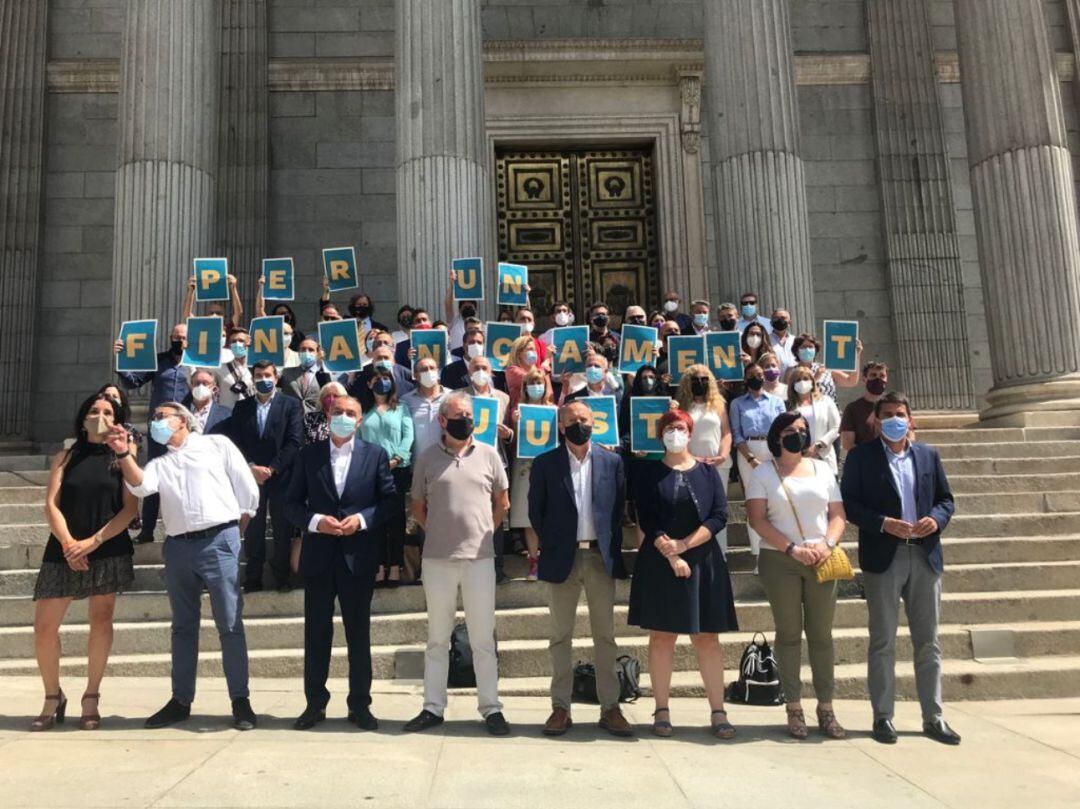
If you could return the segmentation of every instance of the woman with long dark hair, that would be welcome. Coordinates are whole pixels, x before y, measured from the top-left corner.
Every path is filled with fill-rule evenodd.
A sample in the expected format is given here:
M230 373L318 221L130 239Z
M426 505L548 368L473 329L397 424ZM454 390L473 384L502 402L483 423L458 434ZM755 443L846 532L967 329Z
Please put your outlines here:
M137 511L137 500L124 484L113 453L104 442L110 428L121 420L120 404L105 394L96 394L83 401L75 420L75 443L53 457L46 492L45 515L51 530L35 586L35 651L46 694L42 712L29 729L42 732L64 720L67 700L60 686L60 627L71 600L89 598L88 685L82 699L81 729L96 729L100 723L98 708L101 684L113 638L112 622L116 596L133 582L133 547L127 528Z

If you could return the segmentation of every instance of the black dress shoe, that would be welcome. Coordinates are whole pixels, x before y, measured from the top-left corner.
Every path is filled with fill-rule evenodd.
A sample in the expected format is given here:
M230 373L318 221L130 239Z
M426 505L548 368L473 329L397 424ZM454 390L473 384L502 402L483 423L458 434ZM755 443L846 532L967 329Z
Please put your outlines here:
M949 745L959 745L961 741L961 737L949 726L942 717L939 717L930 722L924 722L923 727L923 733L928 737L938 742Z
M872 735L875 741L885 744L895 744L898 738L896 730L891 720L885 719L878 719L873 722Z
M312 706L307 706L301 715L294 721L293 728L296 730L309 730L327 718L324 710L315 708Z
M506 736L510 734L510 727L504 716L501 712L495 712L484 718L484 723L490 735L497 736Z
M287 582L277 584L277 592L282 594L286 594L292 592L293 588L291 584Z
M182 704L177 699L173 698L168 701L164 707L145 721L144 726L149 729L158 729L166 727L189 718L190 714L190 706Z
M261 592L264 588L262 582L245 582L243 586L243 592L248 593Z
M377 731L379 726L378 720L373 715L369 709L364 708L356 712L350 711L348 715L348 721L356 725L359 729L369 731Z
M153 534L140 534L132 541L136 544L148 544L154 542L154 538Z
M404 726L405 732L421 732L440 725L444 722L444 718L436 715L425 709Z
M245 697L232 699L232 710L234 721L233 725L235 729L243 731L255 729L256 725L256 716L250 704L249 699Z

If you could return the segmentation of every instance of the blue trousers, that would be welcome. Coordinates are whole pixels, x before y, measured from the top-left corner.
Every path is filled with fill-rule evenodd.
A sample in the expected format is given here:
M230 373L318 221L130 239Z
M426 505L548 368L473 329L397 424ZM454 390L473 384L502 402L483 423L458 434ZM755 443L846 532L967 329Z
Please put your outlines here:
M213 615L220 639L223 667L230 698L248 697L248 653L242 618L243 601L239 578L240 535L238 527L233 526L212 537L196 540L166 538L163 550L166 586L172 611L171 649L172 661L172 690L174 698L189 706L194 700L199 648L201 597L204 587L208 591Z

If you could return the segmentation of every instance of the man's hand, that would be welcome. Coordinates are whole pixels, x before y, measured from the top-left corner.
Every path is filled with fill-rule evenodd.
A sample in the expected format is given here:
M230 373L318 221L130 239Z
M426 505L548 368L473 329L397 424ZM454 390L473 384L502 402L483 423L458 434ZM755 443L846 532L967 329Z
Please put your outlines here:
M189 291L194 291L196 284L196 280L195 276L190 276L188 282L188 287Z
M123 454L129 451L129 437L126 429L120 424L114 424L110 428L106 438L107 445L117 454Z
M904 520L886 517L883 524L882 531L899 539L906 540L912 537L915 527Z
M395 469L400 463L400 458L394 457L388 461L388 465L391 470Z
M497 435L500 441L509 441L513 434L509 427L504 424L500 423L497 428Z
M274 473L274 470L270 467L265 466L251 465L250 469L258 484L262 485L266 483Z
M237 285L238 281L236 276L232 274L227 275L228 285L230 289L235 289Z
M451 284L456 283L457 277L456 269L451 269L449 273L449 279Z
M342 523L332 516L325 516L318 522L317 526L319 533L335 536L339 536L343 535L342 527Z
M339 522L342 535L349 536L356 534L360 527L360 516L355 514L347 517Z
M114 353L119 354L123 349L124 345L123 340L117 339L114 344Z
M917 538L922 538L938 532L939 528L937 522L931 516L927 516L920 519L913 528L912 537Z

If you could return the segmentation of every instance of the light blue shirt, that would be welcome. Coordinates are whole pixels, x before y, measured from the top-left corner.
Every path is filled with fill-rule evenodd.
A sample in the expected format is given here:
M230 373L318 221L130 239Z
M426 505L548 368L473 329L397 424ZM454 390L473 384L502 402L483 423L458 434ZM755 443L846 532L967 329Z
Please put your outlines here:
M740 333L752 324L757 323L761 325L765 330L767 334L771 333L772 329L770 320L759 314L753 320L747 320L740 315L737 321L736 328Z
M276 392L273 393L265 403L258 399L256 400L258 427L259 437L263 435L267 418Z
M909 446L905 444L904 450L900 453L893 452L886 443L882 440L891 475L901 497L901 519L914 526L918 521L915 491L916 482L914 460Z
M731 403L730 417L733 445L736 446L747 441L749 436L766 436L775 418L785 412L785 405L781 398L762 392L759 398L755 399L751 392L739 397Z

